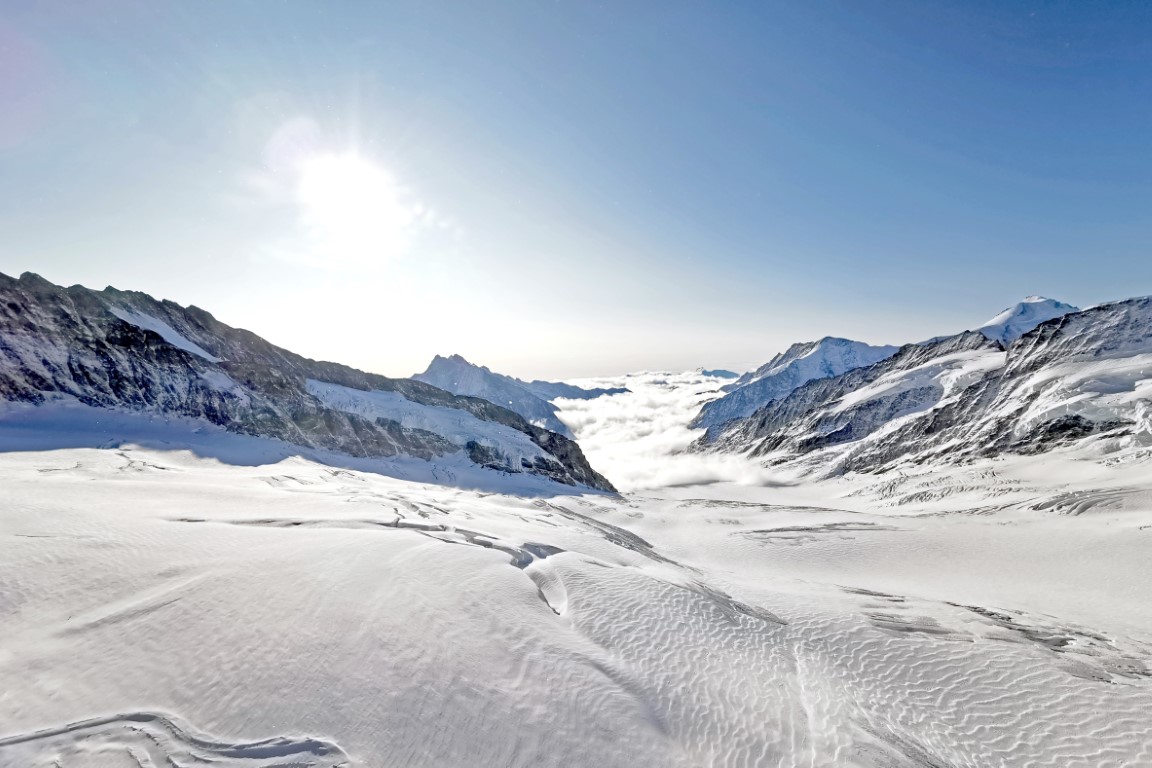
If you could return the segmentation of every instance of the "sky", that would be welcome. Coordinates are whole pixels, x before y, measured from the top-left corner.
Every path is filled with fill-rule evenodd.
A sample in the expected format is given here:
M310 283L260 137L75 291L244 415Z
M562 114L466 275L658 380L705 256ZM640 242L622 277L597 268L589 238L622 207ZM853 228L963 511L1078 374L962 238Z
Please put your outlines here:
M755 367L791 343L835 334L874 343L904 343L976 326L1026 295L1041 294L1082 306L1152 292L1152 8L1147 2L1051 2L899 0L507 2L23 2L0 0L0 273L36 272L57 283L132 289L195 306L297 352L399 377L422 371L434 354L458 354L502 372L529 378L609 375L634 370Z

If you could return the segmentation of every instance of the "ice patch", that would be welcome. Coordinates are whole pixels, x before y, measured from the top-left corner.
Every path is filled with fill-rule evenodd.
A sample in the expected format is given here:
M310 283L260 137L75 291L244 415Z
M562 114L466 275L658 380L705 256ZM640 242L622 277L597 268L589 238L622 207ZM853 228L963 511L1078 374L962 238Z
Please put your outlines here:
M211 362L221 362L221 358L212 355L199 346L187 339L166 323L148 314L112 307L109 311L118 318L139 328L155 332L171 345L198 356Z
M371 419L382 418L397 421L404 427L435 432L461 448L471 441L499 450L516 463L521 457L530 460L538 456L545 456L544 452L523 433L504 425L482 420L463 410L414 403L396 392L359 390L322 381L307 380L308 391L328 407Z

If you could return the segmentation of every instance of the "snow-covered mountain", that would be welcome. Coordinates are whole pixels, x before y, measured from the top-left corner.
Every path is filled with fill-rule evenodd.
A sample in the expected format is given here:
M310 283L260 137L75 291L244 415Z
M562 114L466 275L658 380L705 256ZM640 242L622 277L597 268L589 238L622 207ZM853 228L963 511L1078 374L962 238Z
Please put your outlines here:
M527 382L491 371L488 367L473 364L455 353L449 357L436 356L425 371L411 378L427 383L454 394L479 397L518 413L533 424L570 437L569 428L556 417L557 408L549 401L556 398L587 399L628 391L623 389L586 389L570 384L537 380Z
M569 437L571 433L567 426L557 418L555 406L531 391L520 381L492 371L486 367L474 365L459 355L454 354L448 357L437 355L423 373L414 375L412 379L423 382L455 394L477 397L490 401L519 414L535 425Z
M725 369L707 369L701 368L697 370L701 375L727 379L738 379L741 374Z
M775 356L765 365L741 376L723 388L728 392L725 396L704 405L692 423L692 427L707 427L714 436L717 427L748 416L766 403L781 398L807 382L838 375L850 370L875 363L892 355L899 348L892 346L875 346L842 338L826 337L817 341L793 344L788 350Z
M981 330L904 347L890 359L831 378L812 381L697 442L697 449L748 452L782 461L821 449L834 449L827 457L837 470L875 471L910 461L953 461L1008 452L1026 453L1043 451L1072 440L1099 435L1152 445L1152 298L1141 298L1101 305L1086 311L1063 313L1042 322L1006 346ZM1022 326L1018 313L1010 312L1000 327L1009 338Z
M977 329L987 337L1007 345L1043 322L1071 312L1079 311L1078 307L1055 300L1039 296L1029 296L1022 301L1002 311Z
M604 396L628 393L629 389L620 387L596 388L586 388L563 382L554 382L539 380L534 380L530 382L521 382L527 389L543 399L550 401L563 398L564 399L589 400Z
M382 377L334 363L309 360L269 343L250 332L229 327L200 309L157 300L143 293L58 286L27 272L18 279L0 275L0 399L38 404L70 399L91 407L123 409L203 419L233 432L280 440L299 446L363 457L408 456L430 460L459 453L476 464L505 472L542 475L562 483L608 490L612 486L589 466L578 446L566 437L530 423L511 410L478 398L457 396L422 382Z

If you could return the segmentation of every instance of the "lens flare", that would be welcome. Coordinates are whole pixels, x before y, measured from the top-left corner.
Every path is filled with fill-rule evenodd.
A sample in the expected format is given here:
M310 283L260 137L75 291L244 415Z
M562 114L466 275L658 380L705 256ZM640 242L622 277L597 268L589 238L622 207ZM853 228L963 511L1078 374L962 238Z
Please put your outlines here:
M296 192L306 227L319 256L328 261L353 264L370 263L402 255L408 247L414 226L420 214L418 206L390 174L367 159L352 153L318 155L302 163Z

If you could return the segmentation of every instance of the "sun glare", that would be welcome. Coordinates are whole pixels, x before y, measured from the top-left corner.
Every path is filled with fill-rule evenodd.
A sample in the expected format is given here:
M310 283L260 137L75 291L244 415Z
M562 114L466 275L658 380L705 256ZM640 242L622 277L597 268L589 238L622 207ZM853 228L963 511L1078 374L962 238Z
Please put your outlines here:
M319 155L302 163L296 194L303 210L304 222L321 258L330 261L361 264L396 256L406 249L414 222L420 212L407 199L406 191L383 169L368 160L353 153Z

